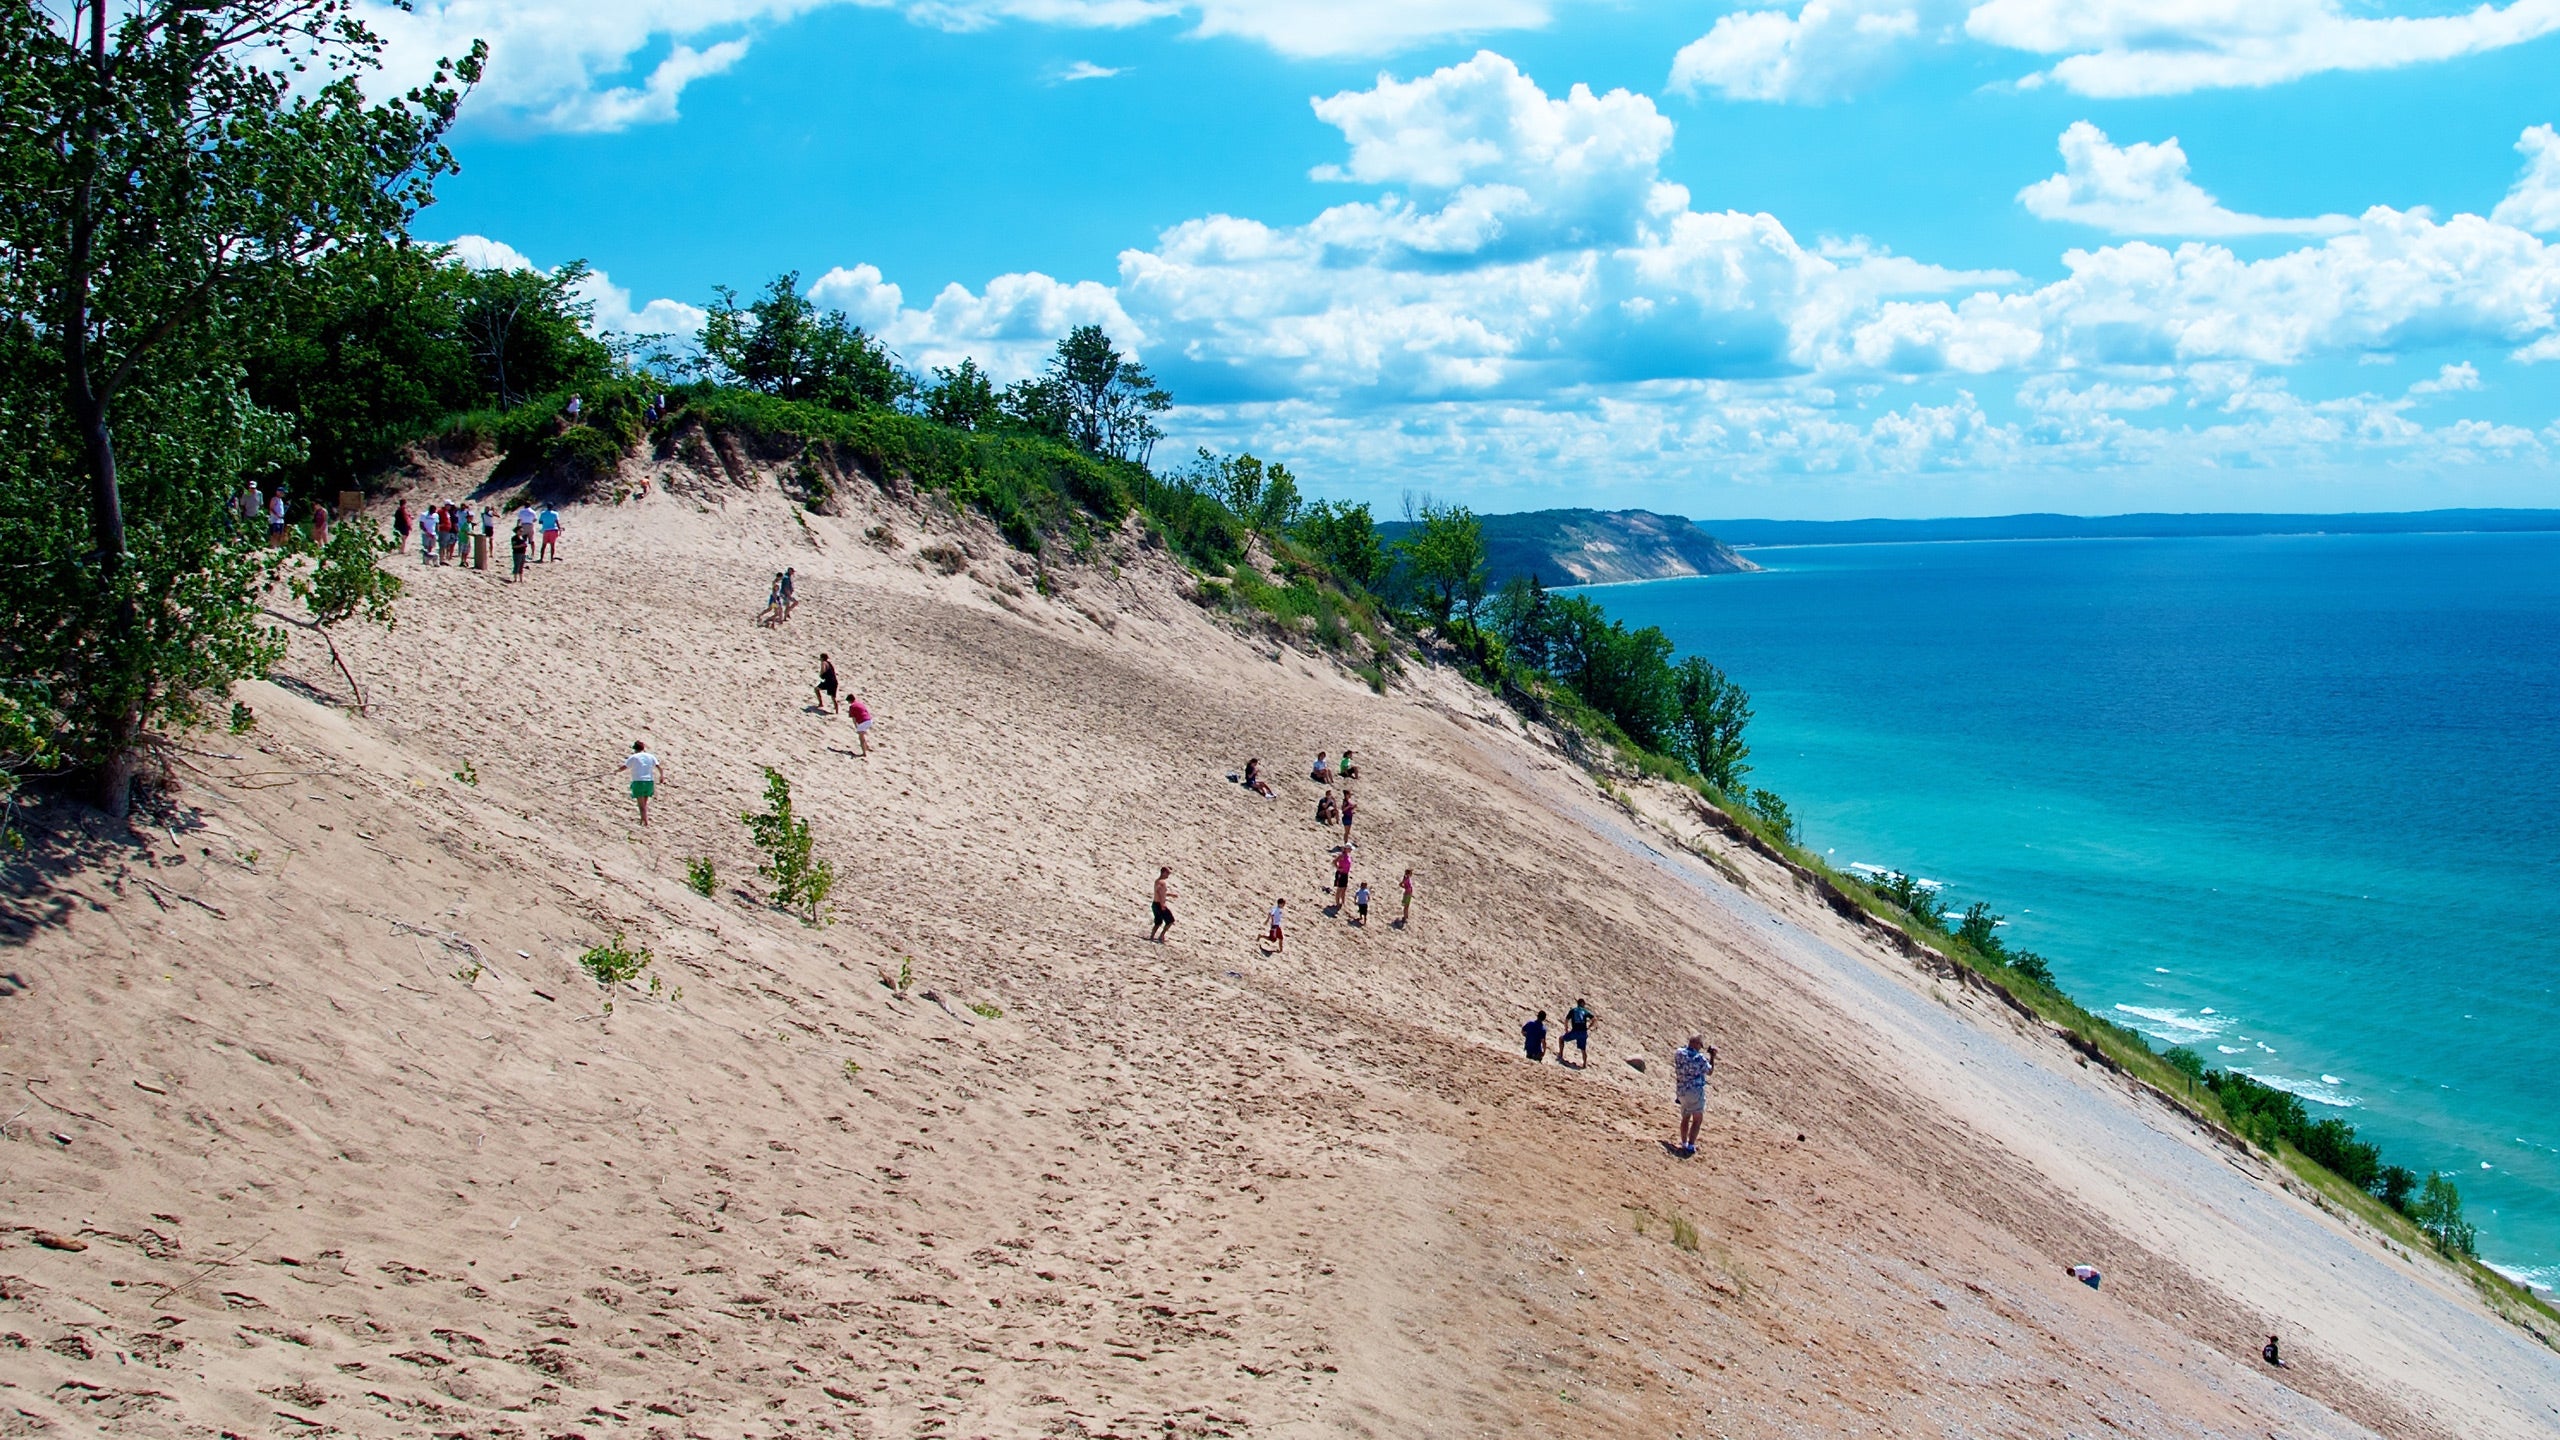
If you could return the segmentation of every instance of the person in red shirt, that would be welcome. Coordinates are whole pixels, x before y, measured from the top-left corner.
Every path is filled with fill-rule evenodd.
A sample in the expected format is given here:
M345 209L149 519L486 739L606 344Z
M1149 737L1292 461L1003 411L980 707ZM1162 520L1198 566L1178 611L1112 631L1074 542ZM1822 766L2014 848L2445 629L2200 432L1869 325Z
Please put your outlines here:
M848 694L844 698L845 710L855 722L858 737L862 745L861 754L866 757L870 754L868 735L873 723L872 714L864 703L856 696Z

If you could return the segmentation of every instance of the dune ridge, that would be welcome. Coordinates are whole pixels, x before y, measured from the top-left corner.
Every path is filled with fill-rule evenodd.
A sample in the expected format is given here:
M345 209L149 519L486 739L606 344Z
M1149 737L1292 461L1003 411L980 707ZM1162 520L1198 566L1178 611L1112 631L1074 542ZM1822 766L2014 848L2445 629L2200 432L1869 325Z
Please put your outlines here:
M856 493L811 516L756 476L570 509L565 559L522 583L393 560L414 583L396 632L341 635L374 713L346 714L316 644L250 693L258 730L191 742L170 816L135 843L51 814L0 907L0 1068L9 1084L0 1241L0 1435L1471 1435L1538 1425L1606 1435L2531 1436L2560 1430L2560 1358L2493 1317L2444 1270L2341 1221L1975 992L1937 981L1658 789L1602 791L1545 736L1427 662L1378 695L1326 659L1204 616L1178 566L1128 528L1088 562L1037 564L941 501ZM823 928L763 905L742 826L768 764L784 771L842 878ZM1305 762L1348 744L1362 755L1358 856L1384 912L1365 930L1320 913L1331 883ZM1724 1049L1699 1157L1672 1160L1665 1055L1693 1027ZM1602 1017L1586 1072L1523 1062L1514 1026L1586 994ZM806 703L821 649L879 717L871 758ZM607 1015L576 954L618 932L656 957ZM639 828L612 768L638 736L667 762L652 825ZM1181 918L1166 946L1146 943L1146 886L1174 864ZM792 564L803 604L784 627L751 624L773 570ZM1259 916L1281 894L1295 917L1285 957L1258 953ZM1421 870L1417 924L1391 929L1393 877ZM1225 778L1253 754L1282 792L1262 802ZM697 855L722 875L709 898L682 883ZM2272 1329L2294 1360L2276 1373L2254 1355ZM2078 1260L2107 1272L2095 1293L2059 1273Z

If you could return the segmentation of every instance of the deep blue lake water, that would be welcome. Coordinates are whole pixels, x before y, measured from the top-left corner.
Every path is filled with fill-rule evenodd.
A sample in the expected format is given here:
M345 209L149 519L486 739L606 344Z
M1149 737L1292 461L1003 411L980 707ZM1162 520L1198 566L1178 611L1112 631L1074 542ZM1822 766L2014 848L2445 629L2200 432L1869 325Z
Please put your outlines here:
M1801 815L1807 842L1837 863L1879 863L1943 882L1954 909L1981 898L2010 919L2003 938L2048 955L2067 989L2091 1009L2306 1096L2315 1114L2345 1114L2395 1162L2456 1177L2488 1260L2546 1286L2560 1282L2560 921L2560 535L2420 535L1954 543L1756 549L1765 573L1601 587L1587 592L1631 625L1659 624L1681 649L1716 662L1753 694L1753 782L1781 792Z

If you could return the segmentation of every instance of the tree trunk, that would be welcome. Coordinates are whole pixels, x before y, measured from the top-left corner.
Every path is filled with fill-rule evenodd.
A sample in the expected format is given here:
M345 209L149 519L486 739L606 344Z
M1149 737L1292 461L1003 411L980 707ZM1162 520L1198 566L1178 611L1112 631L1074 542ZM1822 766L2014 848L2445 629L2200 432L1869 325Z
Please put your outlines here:
M333 661L348 684L355 703L356 712L361 715L369 713L367 702L355 678L343 658L328 629L325 625L320 629Z
M81 435L89 475L99 594L102 601L115 593L126 556L126 540L113 438L107 422L107 397L97 392L89 351L90 291L97 235L93 176L84 174L75 188L63 332L71 414ZM133 778L138 769L141 707L137 701L121 700L108 732L108 753L100 767L99 805L111 818L122 820L129 814ZM91 60L98 92L88 97L80 128L89 165L96 166L96 107L105 105L110 82L106 54L106 0L91 0L89 7ZM139 627L139 614L130 600L114 603L106 639L111 661L128 646Z

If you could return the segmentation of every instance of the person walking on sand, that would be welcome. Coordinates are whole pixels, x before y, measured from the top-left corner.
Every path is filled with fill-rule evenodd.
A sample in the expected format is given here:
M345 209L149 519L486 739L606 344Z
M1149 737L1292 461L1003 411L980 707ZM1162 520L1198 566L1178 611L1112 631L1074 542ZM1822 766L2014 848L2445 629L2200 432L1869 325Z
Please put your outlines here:
M527 565L531 548L530 538L523 529L512 531L510 538L511 560L511 572L509 583L521 582Z
M1408 866L1404 871L1399 883L1401 894L1401 911L1397 925L1398 929L1408 928L1416 890L1415 870Z
M1152 898L1152 923L1149 937L1152 942L1165 943L1176 920L1171 905L1176 893L1171 880L1172 866L1161 866L1153 885Z
M323 502L314 501L311 524L312 542L315 548L325 549L328 543L329 510Z
M488 569L493 549L498 517L494 507L484 504L479 516L475 539L475 568L484 571Z
M1546 1055L1547 1027L1547 1012L1539 1010L1534 1018L1521 1027L1526 1058L1533 1062L1543 1063Z
M779 580L780 620L787 621L796 609L796 567L786 567Z
M529 502L520 506L515 516L515 531L523 537L529 559L536 547L537 513Z
M1708 1080L1715 1066L1716 1049L1704 1043L1702 1035L1692 1034L1685 1046L1673 1053L1675 1087L1680 1115L1680 1141L1676 1152L1685 1158L1696 1154L1696 1140L1703 1118Z
M415 521L405 496L399 500L393 519L396 543L395 550L404 549L413 531Z
M782 585L781 576L777 572L769 586L767 603L756 619L758 625L769 628L777 624L780 618Z
M644 826L648 823L650 802L653 797L660 770L660 760L647 749L645 740L634 740L630 754L625 757L618 768L628 772L630 794L637 804L640 820Z
M555 561L559 558L557 553L561 531L561 520L555 508L546 503L537 519L541 534L538 561Z
M861 755L866 757L871 753L868 738L873 722L872 713L859 697L849 694L844 697L845 712L854 720L858 738L861 745Z
M1356 910L1356 918L1354 922L1365 929L1367 921L1371 895L1370 886L1363 880L1352 895Z
M418 518L417 526L422 564L433 564L436 545L437 513L434 506L426 506L421 508Z
M1268 954L1285 953L1285 897L1276 898L1268 914L1267 932L1263 951Z
M836 714L838 707L838 677L828 654L822 653L820 657L819 676L813 688L827 714Z
M1335 848L1333 912L1338 916L1344 909L1350 884L1353 865L1352 847L1348 843Z
M1558 1042L1557 1048L1558 1060L1562 1064L1564 1045L1573 1044L1580 1054L1578 1068L1588 1068L1588 1032L1596 1017L1588 1006L1586 999L1579 998L1565 1017L1565 1032Z

